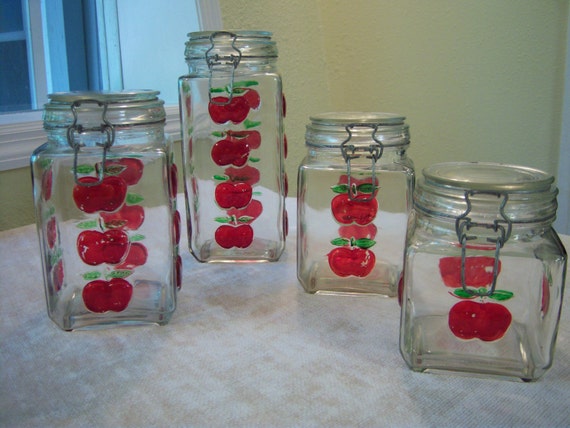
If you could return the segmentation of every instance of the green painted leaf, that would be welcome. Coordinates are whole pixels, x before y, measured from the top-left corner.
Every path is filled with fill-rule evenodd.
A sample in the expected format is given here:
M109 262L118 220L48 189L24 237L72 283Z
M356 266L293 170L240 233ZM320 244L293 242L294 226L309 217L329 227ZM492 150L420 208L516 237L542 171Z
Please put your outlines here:
M453 293L454 295L461 298L470 299L476 297L475 295L470 293L466 291L462 288L458 288L453 291Z
M260 84L256 81L252 80L245 80L247 81L242 81L234 82L233 86L236 87L247 87L254 86Z
M343 238L339 237L332 240L331 239L331 244L337 246L346 246L350 244L350 240Z
M370 183L364 183L357 186L357 190L362 193L372 194L375 190L379 188L378 186L375 186Z
M246 119L243 123L245 128L248 129L256 127L260 125L262 123L259 121L252 121L248 119Z
M253 157L249 157L249 161L253 163L256 163L260 161L260 159L258 158Z
M142 195L134 193L128 193L126 199L127 204L132 205L139 204L140 202L144 201L144 197Z
M210 92L215 93L227 92L225 86L224 88L220 87L216 88L210 88Z
M43 158L39 163L40 166L43 170L48 169L51 165L53 161L54 160L50 159Z
M212 134L213 136L221 138L225 136L225 133L221 131L216 131L212 132Z
M508 300L514 296L514 293L506 290L495 290L492 294L488 296L490 298L499 301L504 301Z
M246 92L248 90L245 88L238 88L234 87L232 91L233 94L242 94ZM225 90L229 93L230 90L229 87L228 85Z
M240 223L248 223L255 219L253 218L255 217L247 216L241 216L236 220Z
M59 247L58 247L50 254L49 258L49 262L51 266L54 266L61 257L62 255L62 249Z
M261 196L262 194L262 192L260 191L253 191L252 194L254 196Z
M130 236L129 240L130 242L134 242L141 241L145 239L145 235L139 234L135 234L131 236Z
M228 176L224 175L214 175L213 179L214 178L216 180L222 181L226 181L230 178Z
M216 217L214 220L219 223L229 223L231 222L231 218L229 217Z
M371 247L375 245L377 243L373 240L368 238L362 238L355 240L355 245L360 248L366 249Z
M81 165L77 165L76 170L77 173L80 174L89 174L95 171L95 167L93 165L83 164Z
M348 185L344 184L340 184L336 185L331 187L331 188L333 192L341 194L343 193L347 193L349 189Z
M79 223L75 226L81 229L93 229L98 227L98 221L96 220L88 220Z
M83 278L86 280L93 280L97 279L101 277L101 273L97 271L90 271L92 272L87 272L83 274Z
M124 171L126 170L126 166L118 164L113 164L115 165L106 165L105 168L105 174L108 175L118 175Z
M130 270L115 270L113 271L112 271L106 275L106 278L125 278L129 276L134 272Z

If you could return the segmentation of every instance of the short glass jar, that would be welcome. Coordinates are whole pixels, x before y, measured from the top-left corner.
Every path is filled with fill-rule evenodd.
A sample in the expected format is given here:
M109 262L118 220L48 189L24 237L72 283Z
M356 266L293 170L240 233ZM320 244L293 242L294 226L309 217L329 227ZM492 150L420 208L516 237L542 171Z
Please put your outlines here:
M415 371L451 370L481 375L495 375L519 378L529 382L538 378L551 366L561 307L567 260L566 251L552 227L557 207L557 193L553 176L535 169L504 164L459 162L436 164L425 169L416 189L408 234L401 302L400 350L407 364Z
M31 157L34 198L48 312L51 319L62 329L69 330L128 324L167 324L175 310L177 289L181 284L181 259L178 253L180 234L180 217L176 209L177 177L169 140L164 133L165 111L157 91L81 92L51 94L44 110L44 127L47 133L47 142L35 150Z
M284 166L285 148L283 128L284 104L281 78L277 70L277 47L269 32L257 31L208 31L189 34L185 54L189 72L178 80L182 124L184 168L189 245L191 252L199 262L258 262L278 260L285 247L286 220L285 203L286 181Z
M407 219L411 209L414 174L413 163L406 153L410 142L409 127L400 115L387 113L333 112L312 116L306 131L307 155L299 167L298 180L297 276L305 291L312 293L365 293L395 296L402 269Z

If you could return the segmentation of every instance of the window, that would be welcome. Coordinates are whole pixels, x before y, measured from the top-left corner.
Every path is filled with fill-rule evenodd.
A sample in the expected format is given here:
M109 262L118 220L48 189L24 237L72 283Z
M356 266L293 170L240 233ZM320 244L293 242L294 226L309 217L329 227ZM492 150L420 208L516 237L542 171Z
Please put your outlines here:
M0 171L27 166L31 152L45 141L41 118L43 105L49 92L80 90L159 89L165 102L167 113L167 133L179 134L177 95L177 77L186 71L183 54L186 33L201 29L221 29L220 9L217 0L170 0L166 2L162 0L0 0L0 103Z

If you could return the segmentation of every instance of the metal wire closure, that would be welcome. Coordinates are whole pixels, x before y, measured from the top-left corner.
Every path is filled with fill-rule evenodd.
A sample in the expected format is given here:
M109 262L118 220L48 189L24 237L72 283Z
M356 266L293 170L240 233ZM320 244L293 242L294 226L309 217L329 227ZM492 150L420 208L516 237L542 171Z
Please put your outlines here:
M74 121L67 129L67 140L69 145L74 151L74 158L73 165L74 179L77 184L82 186L89 187L99 185L103 181L107 151L113 144L115 139L115 131L114 126L106 119L108 103L102 102L92 99L78 100L71 105ZM78 176L77 170L78 156L80 148L86 145L75 142L74 133L83 134L87 132L93 132L98 131L102 134L106 135L105 141L101 143L96 143L96 145L103 148L101 167L98 171L98 181L90 183L80 182ZM85 103L94 103L103 108L102 117L102 122L100 126L90 128L86 128L82 125L77 123L78 117L77 108Z
M381 158L385 146L381 141L376 138L376 133L378 129L378 124L369 124L353 123L347 125L345 128L348 134L348 136L340 145L342 155L347 165L347 175L348 195L350 200L357 200L363 202L368 202L375 198L375 192L373 191L369 197L360 197L356 198L356 190L352 187L351 168L351 160L362 157L355 152L362 151L370 153L365 157L371 160L372 164L371 169L372 181L372 185L375 186L376 180L376 162ZM355 127L373 128L372 137L375 143L371 144L367 147L357 147L353 144L348 144L352 137L352 129L357 128Z
M237 37L237 34L225 31L220 31L214 32L209 36L211 47L205 52L205 56L208 67L210 71L209 80L209 102L216 105L228 105L231 101L233 97L233 87L235 70L240 62L242 54L240 50L235 45ZM229 96L227 102L212 101L212 80L215 69L218 67L223 70L227 69L228 64L232 66L229 87ZM210 53L214 48L215 43L214 39L220 36L228 36L232 38L231 48L237 52L237 56L233 54L222 56L216 53L217 54L210 55Z
M465 212L456 218L455 227L457 236L461 246L461 282L462 288L467 294L481 296L488 296L494 293L499 272L499 264L500 250L510 237L512 230L512 222L505 213L505 207L508 201L508 193L480 191L465 191L465 200L467 204L467 208ZM481 289L474 290L467 288L465 282L465 273L467 241L478 238L474 235L468 235L467 232L474 227L482 227L487 229L491 229L500 234L495 238L487 237L486 241L495 244L493 274L493 279L491 287L485 291ZM493 221L491 224L487 223L473 222L468 216L472 208L470 197L478 194L494 195L498 198L503 198L499 207L499 213L503 220L498 219ZM506 222L506 229L499 222Z

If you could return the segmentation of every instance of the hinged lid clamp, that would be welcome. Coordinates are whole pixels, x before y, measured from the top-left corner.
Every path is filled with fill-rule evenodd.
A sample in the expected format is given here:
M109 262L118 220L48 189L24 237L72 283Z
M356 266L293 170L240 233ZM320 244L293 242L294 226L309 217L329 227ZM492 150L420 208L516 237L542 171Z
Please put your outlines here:
M348 136L340 145L342 155L347 165L347 182L349 199L361 202L367 202L373 200L376 194L376 163L381 157L383 153L384 147L383 143L375 137L378 129L378 125L372 124L353 123L346 126L345 128L348 134ZM351 182L351 159L361 158L361 155L356 153L359 151L364 152L368 152L366 158L371 159L371 170L373 191L369 197L357 197L356 191ZM353 144L348 144L352 137L352 131L350 131L356 127L372 128L372 138L375 143L367 146L358 147Z
M240 50L235 45L237 37L237 34L225 31L217 31L208 36L212 46L205 52L205 58L210 71L208 88L209 102L216 105L228 105L231 101L233 97L233 87L235 70L240 63L242 55ZM227 86L229 94L227 102L218 102L212 100L212 81L214 76L214 72L218 69L222 72L226 71L229 65L231 67L230 84ZM236 55L232 53L231 54L222 56L217 53L215 54L209 54L214 49L215 41L214 39L220 36L227 36L232 38L231 48L238 53Z
M75 182L79 185L87 187L95 186L101 184L104 178L106 158L108 149L113 145L115 138L115 131L114 127L107 119L107 111L108 103L90 99L85 100L79 100L72 103L71 108L73 115L73 123L67 129L67 139L69 146L74 150L73 170ZM106 135L105 141L101 143L96 143L96 145L103 148L101 167L98 171L98 181L87 183L79 181L77 171L78 155L81 147L85 145L75 141L74 133L82 134L97 131ZM101 125L95 127L87 128L80 124L77 124L78 116L77 108L85 103L94 103L103 108Z
M512 222L505 213L505 209L508 199L508 193L480 191L469 190L465 192L465 200L467 204L467 208L465 212L456 218L455 226L456 232L461 248L461 286L466 293L475 296L488 296L494 293L499 272L499 266L500 250L509 239L512 231ZM495 244L494 256L493 277L491 287L485 291L481 289L475 290L467 288L465 280L467 242L471 240L477 239L477 235L468 235L467 232L474 227L482 227L486 229L491 229L500 234L495 238L487 237L486 241ZM503 220L495 220L490 224L488 223L474 222L468 216L472 208L470 197L477 194L495 195L498 198L503 198L499 207L499 213ZM506 228L499 223L506 222Z

